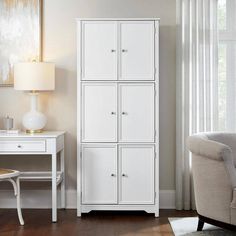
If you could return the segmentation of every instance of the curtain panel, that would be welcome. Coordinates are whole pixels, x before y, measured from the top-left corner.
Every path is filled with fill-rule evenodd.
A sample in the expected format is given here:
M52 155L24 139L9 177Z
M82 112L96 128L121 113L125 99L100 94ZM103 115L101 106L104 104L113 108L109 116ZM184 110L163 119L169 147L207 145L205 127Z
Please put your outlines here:
M191 173L191 157L189 152L186 147L186 138L190 135L194 133L217 130L218 120L217 121L218 108L217 104L218 92L218 54L217 11L217 0L177 0L177 84L176 99L177 103L176 144L176 209L181 210L195 209L193 189Z

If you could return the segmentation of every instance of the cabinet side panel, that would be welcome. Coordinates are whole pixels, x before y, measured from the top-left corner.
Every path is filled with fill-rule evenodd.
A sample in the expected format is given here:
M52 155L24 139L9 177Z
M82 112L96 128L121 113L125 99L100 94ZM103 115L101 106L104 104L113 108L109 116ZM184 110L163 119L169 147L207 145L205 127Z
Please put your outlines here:
M81 168L80 158L81 152L81 49L82 45L81 40L81 21L77 21L77 216L80 217L81 215Z

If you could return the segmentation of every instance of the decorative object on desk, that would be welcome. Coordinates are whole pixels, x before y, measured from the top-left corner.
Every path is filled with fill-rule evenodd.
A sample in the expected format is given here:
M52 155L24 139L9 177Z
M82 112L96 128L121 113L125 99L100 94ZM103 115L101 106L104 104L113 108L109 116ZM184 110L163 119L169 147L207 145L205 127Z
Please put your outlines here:
M14 130L6 130L6 133L9 134L19 134L20 132L20 130L18 129Z
M42 131L46 124L46 116L37 110L37 101L38 95L37 91L47 91L55 89L55 66L53 63L39 62L27 62L23 63L19 63L14 66L14 81L15 79L14 88L17 90L30 91L31 103L31 110L23 116L23 125L28 133L37 133Z
M13 129L13 118L11 118L8 116L4 118L3 119L3 126L4 130L9 130Z
M13 135L21 133L20 132L20 130L0 130L0 134L12 134Z
M0 86L13 86L13 65L18 62L23 61L40 61L41 53L41 0L0 0L0 49L1 53L0 58Z

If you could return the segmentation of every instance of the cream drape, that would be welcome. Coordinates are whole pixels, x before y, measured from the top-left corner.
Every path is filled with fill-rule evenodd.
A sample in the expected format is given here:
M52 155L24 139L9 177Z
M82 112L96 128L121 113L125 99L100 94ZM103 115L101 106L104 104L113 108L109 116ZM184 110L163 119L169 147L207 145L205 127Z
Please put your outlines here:
M193 133L217 130L218 120L217 121L218 105L218 90L217 83L218 85L217 69L218 65L217 14L217 0L177 0L177 88L176 95L177 104L176 143L176 209L195 209L191 176L191 159L185 145L186 137Z

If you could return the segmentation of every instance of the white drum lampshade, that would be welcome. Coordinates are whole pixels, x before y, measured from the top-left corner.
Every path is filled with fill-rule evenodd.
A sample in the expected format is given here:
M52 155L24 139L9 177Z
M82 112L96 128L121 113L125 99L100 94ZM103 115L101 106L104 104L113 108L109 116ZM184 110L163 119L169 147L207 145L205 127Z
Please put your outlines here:
M55 66L53 63L37 62L28 62L24 63L19 63L14 66L14 87L16 90L37 91L41 91L54 90L55 88Z
M55 66L53 63L37 62L26 62L22 63L14 64L14 88L17 90L30 91L31 99L31 110L23 116L23 124L27 131L31 133L41 132L44 127L45 127L46 123L46 116L38 111L37 110L37 101L38 95L37 91L49 91L55 89Z

